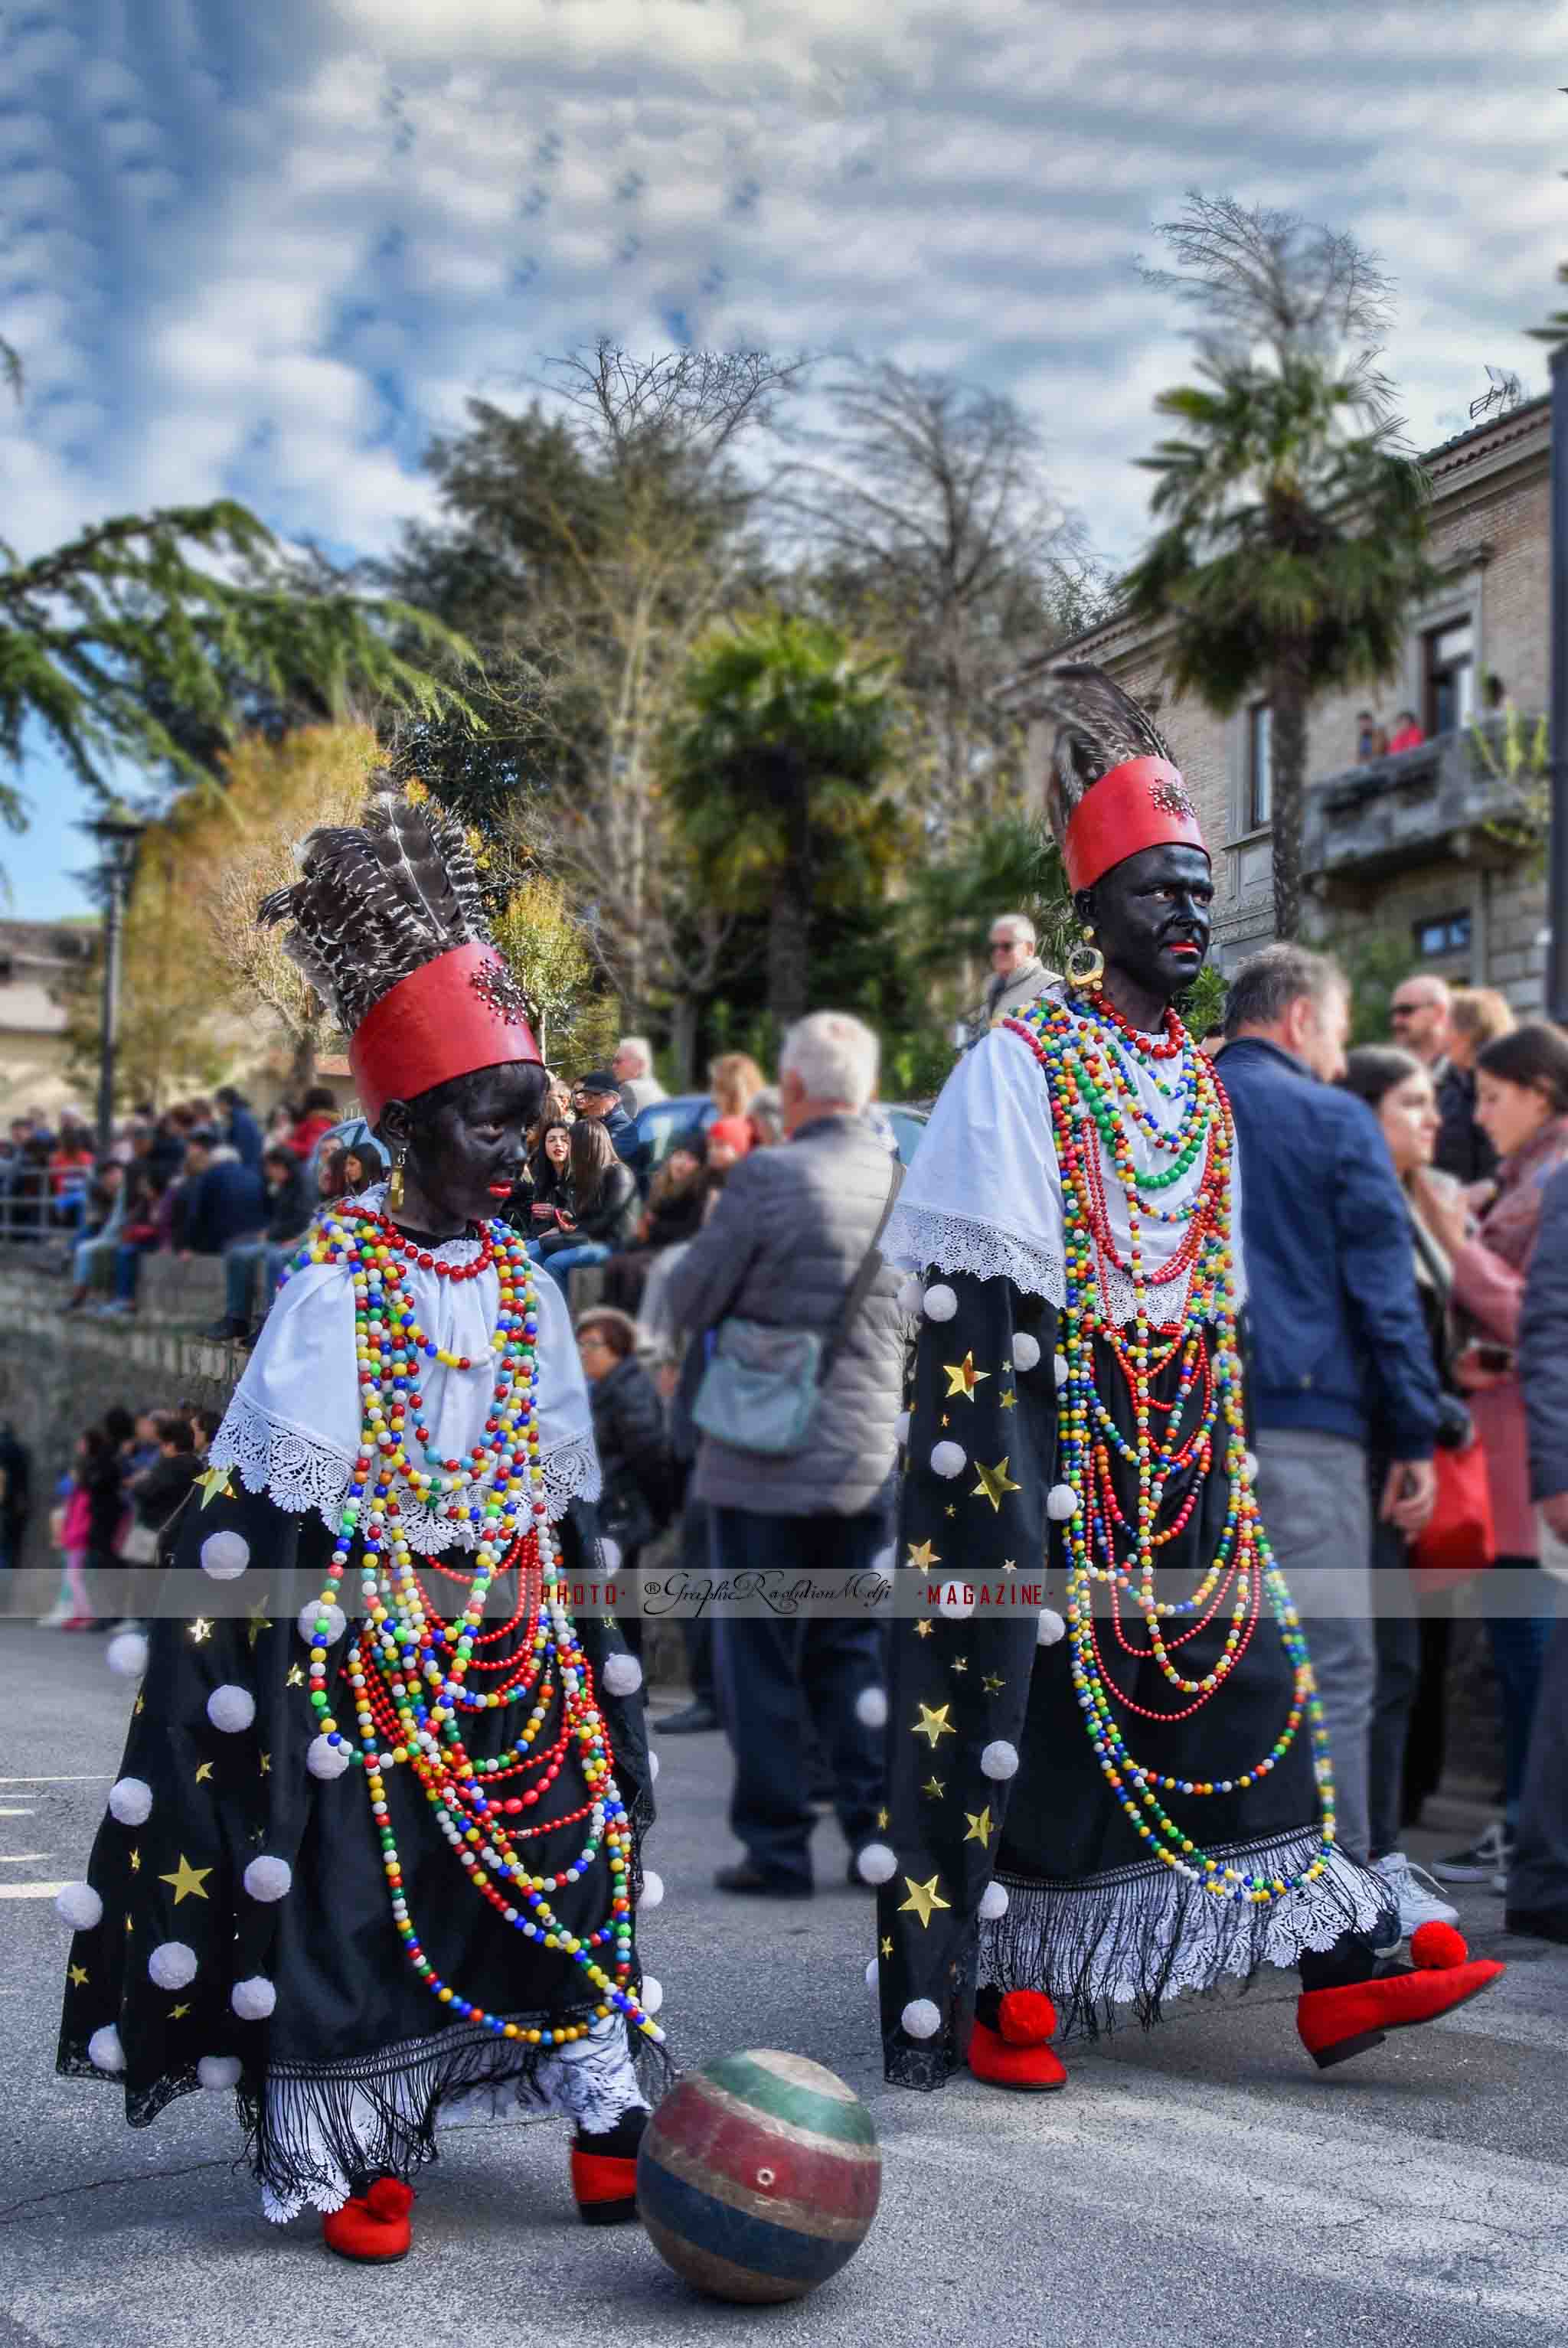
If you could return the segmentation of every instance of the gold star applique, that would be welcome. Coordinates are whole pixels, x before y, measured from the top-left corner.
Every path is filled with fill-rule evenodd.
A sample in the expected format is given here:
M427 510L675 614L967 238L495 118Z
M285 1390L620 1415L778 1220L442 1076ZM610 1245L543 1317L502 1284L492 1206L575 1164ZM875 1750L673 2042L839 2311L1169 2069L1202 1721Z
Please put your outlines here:
M942 1365L950 1382L946 1399L961 1396L974 1401L977 1385L987 1380L991 1374L979 1372L975 1368L972 1353L967 1353L962 1365Z
M884 1807L878 1810L876 1817L877 1827L880 1831L886 1831L890 1825L890 1812Z
M945 1427L949 1426L951 1423L949 1414L944 1413L941 1416L940 1423L942 1426Z
M80 1987L88 1985L89 1977L86 1969L77 1964L72 1964L68 1970L68 1978L74 1986Z
M975 1467L980 1482L969 1497L989 1500L995 1511L999 1512L1003 1495L1022 1488L1008 1474L1009 1459L1006 1455L995 1468L987 1468L976 1460Z
M177 2021L185 2018L192 2009L189 2003L180 2003L170 2009L168 2018L171 2021Z
M144 1696L139 1692L133 1706L133 1715L139 1715L144 1708Z
M1004 1572L1010 1573L1016 1571L1016 1560L1009 1559L1003 1560L1002 1569Z
M933 1799L942 1799L944 1796L944 1785L934 1776L921 1787L922 1793Z
M956 1514L955 1504L948 1504L944 1510L945 1516L950 1519L954 1518Z
M999 1396L999 1407L1004 1410L1010 1410L1016 1407L1016 1392L1011 1388L1006 1388Z
M290 1687L303 1687L304 1684L304 1674L300 1665L296 1663L291 1665L286 1677L286 1685Z
M229 1468L211 1467L193 1480L202 1493L201 1507L204 1510L214 1498L234 1498Z
M893 1942L890 1937L883 1937L880 1942L880 1954L885 1960L891 1960L893 1954Z
M994 1673L986 1673L983 1682L985 1692L990 1694L1001 1692L1005 1684L1004 1676Z
M177 1861L176 1870L158 1878L174 1889L174 1903L177 1908L186 1896L195 1896L206 1900L209 1897L204 1889L205 1879L213 1870L210 1868L195 1869L181 1853Z
M247 1636L250 1648L253 1651L260 1632L273 1626L264 1613L264 1607L267 1601L264 1594L263 1600L249 1611Z
M929 1572L931 1569L942 1560L928 1540L918 1545L911 1544L909 1550L908 1565L923 1572Z
M133 1935L134 1930L134 1922L131 1914L128 1912L125 1919L125 1933L128 1938Z
M212 1776L213 1765L209 1761L204 1761L196 1767L194 1783L201 1784L210 1782Z
M139 1872L140 1866L139 1849L134 1847L129 1853L129 1862L132 1872Z
M949 1910L952 1904L942 1897L938 1889L939 1876L935 1873L925 1883L917 1883L909 1875L904 1878L909 1897L901 1904L900 1912L913 1912L919 1917L923 1929L928 1928L934 1910Z
M264 1751L260 1754L260 1774L263 1776L270 1774L271 1761L270 1753Z
M966 1673L968 1666L967 1660L961 1654L951 1659L950 1667L954 1672L961 1673Z
M1008 1375L1013 1375L1014 1365L1011 1359L1005 1359L1001 1365L1003 1374Z
M928 1638L933 1633L934 1624L929 1619L923 1619L914 1623L914 1634L922 1639Z
M947 1718L949 1707L946 1704L937 1708L932 1708L922 1703L917 1705L921 1716L912 1730L913 1734L926 1735L933 1749L936 1747L943 1735L956 1733Z
M192 1643L199 1645L205 1643L211 1636L213 1626L211 1622L205 1618L197 1617L192 1622L190 1629L190 1634Z
M991 1817L988 1805L978 1814L965 1813L967 1830L964 1838L965 1842L973 1839L985 1847L993 1831Z

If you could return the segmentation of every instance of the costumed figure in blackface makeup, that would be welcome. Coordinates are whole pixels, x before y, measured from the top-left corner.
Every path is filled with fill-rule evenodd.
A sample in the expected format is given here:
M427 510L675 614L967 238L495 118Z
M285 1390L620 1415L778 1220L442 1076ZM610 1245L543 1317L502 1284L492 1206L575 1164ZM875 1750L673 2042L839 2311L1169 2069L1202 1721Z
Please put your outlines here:
M949 1078L891 1220L883 1252L913 1275L904 1301L917 1317L898 1563L933 1603L894 1625L890 1691L890 1838L860 1859L879 1891L879 1980L887 2076L913 2087L938 2087L961 2063L993 2085L1037 2091L1066 2084L1054 2039L1106 2029L1126 2007L1150 2023L1166 1997L1273 1964L1300 1967L1299 2035L1320 2065L1338 2062L1476 1993L1502 1969L1470 1961L1451 1927L1425 1925L1397 1971L1398 1926L1384 1883L1337 1849L1330 1761L1304 1634L1254 1508L1237 1321L1244 1298L1234 1137L1221 1079L1171 1008L1202 966L1211 930L1211 862L1182 778L1149 716L1098 670L1062 664L1043 688L1058 729L1050 788L1052 819L1086 936L1068 980L991 1031ZM1033 1583L1046 1602L1011 1609L1006 1595Z
M661 1895L638 1850L653 1812L638 1667L599 1603L575 1623L566 1594L573 1581L603 1581L590 1406L564 1303L500 1217L546 1085L522 1002L488 933L466 837L431 801L383 789L357 829L318 829L299 850L303 878L260 909L346 1031L363 1111L392 1154L391 1181L322 1210L271 1312L188 1508L175 1564L255 1600L233 1619L165 1620L114 1642L110 1663L140 1680L124 1760L83 1883L59 1900L74 1934L58 2060L62 2072L119 2083L133 2127L196 2086L233 2091L270 2219L320 2209L329 2248L375 2261L408 2250L412 2174L433 2155L437 2116L553 2112L573 2122L573 2186L589 2223L634 2216L634 2153L646 2112L634 2060L661 2064L658 1984L641 1974L633 1911ZM297 1619L268 1598L287 1574L313 1591Z

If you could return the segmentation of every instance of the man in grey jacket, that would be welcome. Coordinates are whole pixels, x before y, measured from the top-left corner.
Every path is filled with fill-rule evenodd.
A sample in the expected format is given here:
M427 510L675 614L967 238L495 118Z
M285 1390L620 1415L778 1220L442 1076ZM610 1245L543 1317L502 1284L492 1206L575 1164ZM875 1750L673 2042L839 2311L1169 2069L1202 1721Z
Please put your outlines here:
M781 1056L782 1146L754 1152L732 1170L713 1216L669 1280L672 1315L699 1345L728 1318L829 1334L833 1328L887 1206L894 1164L864 1114L875 1086L879 1049L873 1034L847 1014L817 1013L789 1030ZM853 1857L876 1837L884 1783L881 1730L859 1717L858 1700L883 1680L881 1626L871 1615L809 1620L718 1618L714 1659L721 1715L737 1760L730 1823L747 1855L715 1878L723 1890L804 1898L813 1890L810 1838L814 1821L802 1739L804 1704L833 1777L836 1812ZM839 1567L865 1572L892 1536L886 1495L894 1465L902 1380L902 1330L895 1274L881 1268L822 1386L806 1447L788 1456L752 1451L703 1435L691 1491L711 1509L714 1565L720 1574L789 1578Z
M999 916L992 924L988 943L990 973L981 1013L963 1044L965 1050L972 1047L1001 1018L1015 1015L1057 981L1057 974L1045 967L1038 956L1037 932L1027 915L1011 911Z
M1568 1169L1553 1175L1544 1193L1536 1243L1526 1275L1519 1332L1518 1371L1527 1415L1531 1489L1549 1533L1568 1543ZM1513 1857L1507 1875L1505 1921L1508 1931L1568 1945L1568 1623L1560 1619L1549 1650L1536 1705Z

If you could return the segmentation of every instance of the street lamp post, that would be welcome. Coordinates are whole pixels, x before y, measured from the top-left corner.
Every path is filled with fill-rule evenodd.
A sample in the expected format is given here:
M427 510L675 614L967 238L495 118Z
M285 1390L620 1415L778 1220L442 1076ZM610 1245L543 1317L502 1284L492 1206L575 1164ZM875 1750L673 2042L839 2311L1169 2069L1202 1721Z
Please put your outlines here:
M100 1158L108 1153L112 1140L116 1051L118 1041L123 918L140 839L146 822L117 800L100 817L82 826L98 843L105 899L105 919L99 1080L98 1107L98 1148Z

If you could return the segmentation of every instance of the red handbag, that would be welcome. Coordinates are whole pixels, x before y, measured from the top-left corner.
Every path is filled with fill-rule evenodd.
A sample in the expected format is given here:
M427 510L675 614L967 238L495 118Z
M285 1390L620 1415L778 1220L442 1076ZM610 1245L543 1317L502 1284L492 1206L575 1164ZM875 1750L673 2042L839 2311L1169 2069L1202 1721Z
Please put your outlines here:
M1430 1591L1451 1587L1491 1565L1497 1554L1486 1455L1479 1437L1473 1436L1463 1447L1439 1447L1434 1454L1438 1498L1429 1523L1409 1545L1409 1568L1417 1590Z

